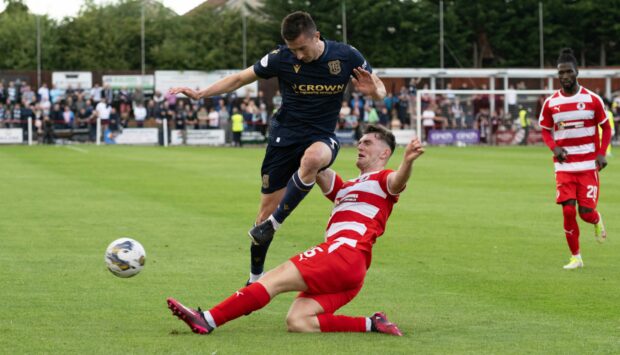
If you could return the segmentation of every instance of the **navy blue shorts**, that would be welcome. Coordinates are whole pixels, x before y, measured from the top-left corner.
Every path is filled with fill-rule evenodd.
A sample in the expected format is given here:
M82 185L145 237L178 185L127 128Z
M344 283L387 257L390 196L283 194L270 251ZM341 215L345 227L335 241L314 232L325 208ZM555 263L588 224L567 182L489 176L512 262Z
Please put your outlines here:
M276 146L270 142L267 147L266 152L261 169L262 182L261 193L268 194L284 188L287 184L294 172L298 170L300 166L300 162L307 148L316 142L324 142L331 150L332 156L329 164L320 170L326 169L334 163L340 147L335 136L312 136L307 139L298 143L285 146Z

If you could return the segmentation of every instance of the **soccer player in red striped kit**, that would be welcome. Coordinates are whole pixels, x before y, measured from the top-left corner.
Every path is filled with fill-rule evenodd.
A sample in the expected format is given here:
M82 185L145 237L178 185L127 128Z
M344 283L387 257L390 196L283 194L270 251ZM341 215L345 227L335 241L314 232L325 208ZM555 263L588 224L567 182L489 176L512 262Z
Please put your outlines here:
M558 77L562 88L549 97L544 103L539 120L544 141L553 152L557 186L556 202L562 206L566 239L572 255L569 262L563 268L568 270L582 268L584 264L580 252L579 237L580 233L577 221L577 211L582 220L594 225L594 233L598 242L605 242L607 235L601 215L596 209L600 190L599 172L607 165L605 155L611 139L611 127L607 117L602 99L597 95L579 84L577 80L578 72L576 59L571 49L566 48L561 50L557 63ZM602 134L599 139L598 126L601 126Z
M425 152L419 140L415 138L406 146L402 162L396 171L384 168L395 147L395 136L385 128L369 125L358 143L358 155L356 163L361 175L345 182L333 170L328 169L318 175L317 182L326 197L335 203L325 233L325 242L291 258L268 273L256 282L238 291L227 299L205 312L187 307L172 298L167 299L168 307L196 333L207 334L227 322L265 306L277 295L284 292L301 291L291 306L286 319L289 332L378 332L399 336L403 335L396 325L388 321L384 313L378 312L369 317L355 317L333 314L340 308L353 299L361 289L371 261L373 243L384 233L386 224L393 207L411 175L413 162Z

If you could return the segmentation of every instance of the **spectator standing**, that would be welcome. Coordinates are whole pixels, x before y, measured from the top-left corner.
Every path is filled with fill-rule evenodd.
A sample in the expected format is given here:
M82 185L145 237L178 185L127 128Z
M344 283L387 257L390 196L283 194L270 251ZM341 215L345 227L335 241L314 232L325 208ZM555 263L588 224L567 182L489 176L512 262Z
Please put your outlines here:
M20 128L21 126L21 122L22 114L21 105L18 103L16 103L11 111L11 127L14 128Z
M208 129L217 129L219 125L219 121L220 119L219 114L215 109L215 107L211 107L209 110L208 117Z
M404 87L402 87L398 99L398 103L397 107L398 117L401 123L401 127L404 128L408 127L410 122L409 111L408 113L409 107L409 94L407 89Z
M233 146L242 147L242 142L241 138L244 127L244 120L242 115L240 114L238 109L235 106L233 109L233 114L231 117L233 141Z
M111 107L108 103L104 96L102 99L97 105L95 109L97 113L97 117L101 120L101 125L107 125L109 122L111 111Z
M387 128L388 128L390 119L390 114L388 109L387 106L384 106L380 109L379 114L379 123L382 127Z
M114 134L120 131L121 125L120 119L121 121L121 119L116 108L112 107L110 107L109 119L109 123L108 127L112 134Z
M198 124L197 115L195 111L193 109L191 104L187 103L184 107L184 113L186 121L186 129L197 129L199 128Z
M22 99L25 105L29 105L35 103L37 100L36 95L28 85L25 85L24 88L22 95Z
M173 93L169 92L167 92L165 96L165 99L168 105L168 108L173 111L176 110L177 100L177 95Z
M458 96L456 96L451 104L450 109L450 113L452 124L452 128L456 128L458 125L461 129L466 127L464 110L462 105Z
M7 111L3 102L0 102L0 128L7 128L9 127L9 123L7 119L6 120L7 116L10 116Z
M434 105L428 105L422 113L422 124L424 131L424 140L428 143L429 138L430 130L434 128L435 122L435 114Z
M135 105L133 112L134 110L134 115L137 127L139 128L143 128L144 127L144 123L146 119L147 115L147 110L144 106L142 102L136 102Z
M64 97L63 96L63 91L55 86L57 85L52 85L52 89L50 91L50 100L52 104L60 103Z
M102 95L102 90L103 90L98 83L95 83L93 88L91 88L90 93L90 99L94 101L94 102L98 102L101 101Z
M232 133L231 129L230 116L226 107L225 103L223 99L220 99L220 108L218 112L219 116L220 123L220 127L225 133L225 143L230 143L232 140Z
M39 99L41 102L46 101L51 101L50 95L50 91L46 83L42 83L42 86L39 88L37 94L38 92Z
M74 113L69 106L65 106L64 109L62 117L63 117L64 124L65 128L73 128L73 125L75 117Z
M207 111L206 107L202 106L203 107L200 107L197 113L197 117L200 130L201 129L208 129L209 123L209 114ZM224 111L226 111L225 108Z
M55 129L60 129L64 128L64 123L63 114L61 109L60 104L56 103L56 105L55 103L50 111L49 116L49 117L53 124Z
M102 91L102 99L105 99L108 104L112 104L112 103L114 99L114 91L109 84L104 84Z
M518 114L519 118L519 124L521 129L523 130L524 134L523 138L519 144L520 145L527 145L528 136L529 136L530 123L530 119L528 116L528 111L525 107L521 106Z
M7 98L8 102L12 105L16 103L18 100L17 93L18 91L13 81L10 81L7 90Z

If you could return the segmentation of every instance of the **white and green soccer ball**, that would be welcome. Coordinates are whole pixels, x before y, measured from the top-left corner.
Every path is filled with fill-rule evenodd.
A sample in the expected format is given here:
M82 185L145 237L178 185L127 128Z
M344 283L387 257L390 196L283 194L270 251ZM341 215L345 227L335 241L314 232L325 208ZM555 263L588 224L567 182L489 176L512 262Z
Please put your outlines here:
M144 267L146 255L144 248L140 243L133 239L124 237L114 241L107 247L105 255L105 260L108 270L118 277L125 278L131 277L139 273Z

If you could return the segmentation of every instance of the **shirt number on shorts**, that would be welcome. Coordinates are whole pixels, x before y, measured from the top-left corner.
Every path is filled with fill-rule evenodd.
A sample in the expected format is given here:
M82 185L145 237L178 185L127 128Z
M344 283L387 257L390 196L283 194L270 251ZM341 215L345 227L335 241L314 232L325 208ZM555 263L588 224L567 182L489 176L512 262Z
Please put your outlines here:
M596 200L597 193L598 187L594 185L588 185L587 188L587 192L586 197L591 199Z
M312 248L311 248L304 252L300 254L299 255L299 261L303 261L304 260L312 257L316 255L318 250L318 252L323 252L325 251L321 248L322 247L317 246Z

